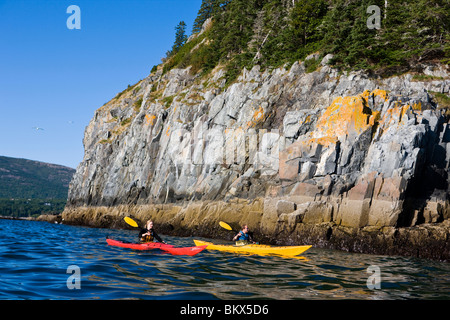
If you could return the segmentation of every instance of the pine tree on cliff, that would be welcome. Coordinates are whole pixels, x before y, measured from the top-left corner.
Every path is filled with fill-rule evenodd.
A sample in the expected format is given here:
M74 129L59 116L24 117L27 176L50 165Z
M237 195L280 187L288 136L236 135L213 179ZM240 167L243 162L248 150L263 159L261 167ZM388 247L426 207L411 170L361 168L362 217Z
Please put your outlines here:
M302 58L311 52L315 51L320 45L321 37L319 29L327 12L327 3L323 0L305 0L296 2L290 14L290 24L288 30L287 28L290 38L290 42L288 46L288 51L297 58Z
M213 16L213 14L220 4L218 0L203 0L200 8L198 12L197 17L194 22L192 33L196 33L200 32L203 25L205 21L209 18Z
M220 48L218 48L222 57L227 57L232 54L245 52L248 48L248 43L252 40L254 23L256 19L258 11L262 9L264 1L260 0L233 0L222 7L225 9L220 16L216 17L215 24L215 38L220 40Z
M437 60L445 64L450 62L450 19L448 14L450 5L448 0L282 0L202 0L202 6L199 11L194 27L194 31L200 31L205 20L211 17L213 22L208 32L204 35L209 41L198 40L203 42L194 52L187 50L179 50L186 38L181 32L168 57L179 53L164 70L169 70L174 67L195 66L194 70L209 71L221 62L227 69L227 85L233 82L244 67L248 69L257 63L262 67L277 67L303 59L313 52L318 52L323 56L330 53L334 55L330 63L335 68L351 70L370 70L385 75L404 72L416 66L418 61ZM373 12L367 12L369 6L377 6L381 11L381 28L369 28L367 24ZM183 31L186 26L179 26L176 32Z
M180 49L186 42L187 41L186 30L186 24L184 21L180 21L180 23L176 26L175 31L176 29L175 41L173 46L171 52L172 55L177 53Z
M295 3L295 5L291 13L291 26L293 30L297 34L293 35L298 39L298 45L307 45L311 42L316 41L318 33L317 31L327 11L327 3L323 0L307 0Z

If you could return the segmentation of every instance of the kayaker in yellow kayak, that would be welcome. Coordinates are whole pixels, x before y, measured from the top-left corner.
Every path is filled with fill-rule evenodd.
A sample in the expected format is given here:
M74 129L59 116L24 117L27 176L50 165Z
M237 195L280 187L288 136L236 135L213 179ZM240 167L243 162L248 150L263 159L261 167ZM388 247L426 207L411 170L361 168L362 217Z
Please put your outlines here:
M233 239L233 241L236 241L236 244L239 245L244 245L250 243L255 243L249 231L248 225L244 225L243 224L242 229Z
M141 243L152 242L156 239L158 241L165 244L167 243L161 239L158 234L154 231L153 226L153 222L150 220L148 220L146 226L146 228L141 229L140 233L139 234L139 239Z

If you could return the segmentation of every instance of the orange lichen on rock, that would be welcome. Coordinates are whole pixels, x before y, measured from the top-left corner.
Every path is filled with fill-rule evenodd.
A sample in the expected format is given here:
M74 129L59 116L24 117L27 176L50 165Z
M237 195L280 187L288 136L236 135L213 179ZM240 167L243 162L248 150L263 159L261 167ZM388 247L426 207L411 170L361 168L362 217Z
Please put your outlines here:
M303 123L307 123L311 122L311 116L309 115L304 119L306 120L302 121L300 119L299 123L301 124Z
M385 91L377 89L371 92L367 91L361 94L356 96L338 97L334 99L331 105L327 108L322 116L318 120L316 129L314 133L314 137L334 137L340 140L352 134L358 135L373 126L378 120L380 116L380 112L373 112L368 106L368 100L370 96L379 96L384 100L388 99Z
M316 144L321 145L325 147L328 147L333 144L336 144L338 140L337 137L333 136L324 136L317 138L312 137L299 141L303 144L309 146Z
M393 107L388 109L385 113L383 117L379 121L380 125L384 126L386 128L389 126L398 124L402 122L408 110L412 111L415 114L422 114L422 106L420 102L419 103L407 104L403 105L402 106L400 102L396 102Z
M374 111L373 110L372 115L369 119L369 124L370 126L374 126L379 120L381 115L381 112L379 111Z
M153 127L154 121L156 118L156 116L154 115L145 115L146 123L146 125L152 125Z
M283 180L294 180L301 176L300 171L301 166L300 162L311 162L320 161L312 166L317 166L317 170L327 173L326 162L334 162L336 144L340 141L342 142L351 137L355 137L375 127L380 120L381 112L373 110L369 107L369 99L373 99L374 104L384 103L387 99L386 91L382 90L371 91L366 91L356 96L336 97L318 120L314 131L311 131L300 137L288 147L280 152L279 172L280 176ZM304 171L304 177L310 177L311 172ZM298 160L304 157L303 161Z
M247 126L249 127L253 127L258 123L264 119L264 110L262 106L260 106L254 113L252 117L252 120L247 122Z
M385 101L389 100L388 99L388 95L386 91L384 90L378 89L374 89L370 94L381 98ZM367 90L363 93L368 93L369 91Z
M422 106L420 102L416 103L413 103L411 106L412 109L418 111L422 111Z

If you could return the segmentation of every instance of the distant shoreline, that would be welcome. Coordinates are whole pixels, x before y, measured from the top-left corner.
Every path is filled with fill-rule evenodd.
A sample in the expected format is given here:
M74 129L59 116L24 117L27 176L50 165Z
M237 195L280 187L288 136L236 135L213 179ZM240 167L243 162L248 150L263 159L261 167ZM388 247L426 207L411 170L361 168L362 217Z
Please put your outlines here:
M21 217L5 216L0 216L0 219L9 220L26 220L30 221L37 220L37 218L31 217Z
M46 214L42 214L37 217L22 217L4 216L0 216L0 219L7 220L14 220L33 221L42 221L52 223L56 223L54 222L60 223L62 222L62 218L61 214L56 215Z

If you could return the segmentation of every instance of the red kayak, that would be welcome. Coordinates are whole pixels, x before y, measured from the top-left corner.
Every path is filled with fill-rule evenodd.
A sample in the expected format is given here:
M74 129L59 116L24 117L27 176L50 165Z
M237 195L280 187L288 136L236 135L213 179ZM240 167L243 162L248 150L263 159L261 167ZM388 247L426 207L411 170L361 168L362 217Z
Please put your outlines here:
M120 247L124 248L128 248L138 250L147 250L158 249L162 249L166 247L170 248L174 246L157 242L139 243L132 243L126 242L110 239L109 238L105 240L108 244L108 245Z
M173 255L187 255L192 256L197 254L204 250L207 246L208 245L204 245L204 246L183 247L175 248L177 247L164 247L160 248L160 249Z
M160 249L173 255L187 255L192 256L197 254L203 250L207 247L206 245L202 246L184 247L177 247L177 248L172 245L165 244L157 242L141 243L132 243L115 240L107 238L106 240L108 245L138 250L145 250Z

